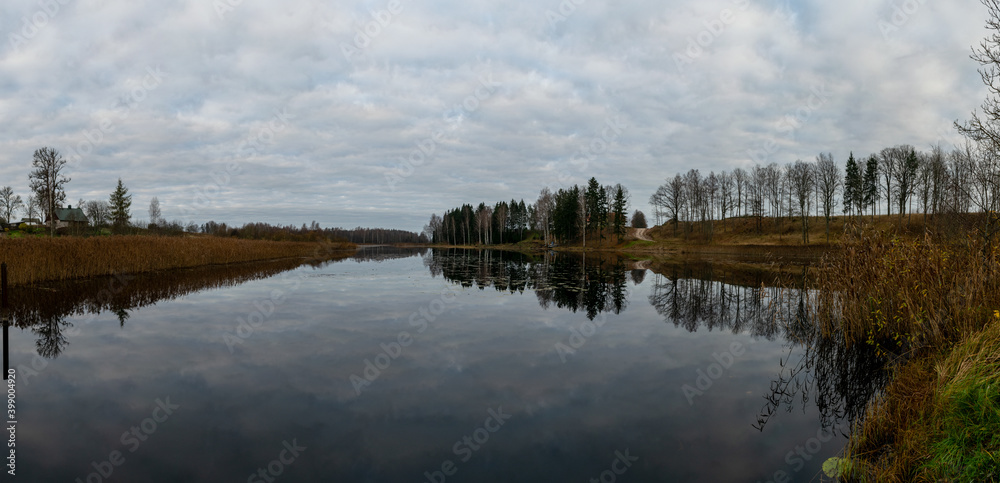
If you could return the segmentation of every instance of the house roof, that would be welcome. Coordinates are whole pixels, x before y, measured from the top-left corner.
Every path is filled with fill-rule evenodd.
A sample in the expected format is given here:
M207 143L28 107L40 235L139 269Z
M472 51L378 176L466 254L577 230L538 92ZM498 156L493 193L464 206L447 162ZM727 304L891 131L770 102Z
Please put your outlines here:
M89 221L81 208L72 208L71 204L69 207L54 210L56 219L60 221L70 221L86 223Z

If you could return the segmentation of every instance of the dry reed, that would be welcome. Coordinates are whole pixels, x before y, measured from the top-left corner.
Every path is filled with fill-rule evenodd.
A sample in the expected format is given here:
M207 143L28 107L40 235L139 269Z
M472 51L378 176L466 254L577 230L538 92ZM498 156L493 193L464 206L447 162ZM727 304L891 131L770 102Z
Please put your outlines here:
M983 241L973 238L957 243L936 240L928 235L920 239L901 239L885 232L864 231L847 237L840 253L826 259L820 274L820 285L823 289L818 314L827 335L841 330L847 343L866 343L874 345L887 354L900 354L922 347L937 347L955 342L967 334L980 330L1000 303L1000 249L984 250Z
M1000 418L984 419L975 411L969 412L954 403L960 399L982 401L981 393L989 395L991 409L1000 405L995 375L1000 338L1000 249L981 238L954 239L898 237L888 232L866 229L846 237L841 253L826 259L819 276L820 298L816 313L825 336L841 336L847 344L862 343L875 347L885 358L907 363L894 366L894 378L881 395L872 402L849 442L847 452L854 468L847 481L967 481L954 472L972 462L994 462L998 443L950 436L949 427L964 436L970 424L987 428L992 435L1000 428Z
M141 273L162 270L296 257L321 259L338 250L353 250L355 245L348 243L281 242L212 237L112 236L108 237L76 238L78 237L0 239L0 262L8 263L10 284L15 285L51 280L61 280L126 273Z

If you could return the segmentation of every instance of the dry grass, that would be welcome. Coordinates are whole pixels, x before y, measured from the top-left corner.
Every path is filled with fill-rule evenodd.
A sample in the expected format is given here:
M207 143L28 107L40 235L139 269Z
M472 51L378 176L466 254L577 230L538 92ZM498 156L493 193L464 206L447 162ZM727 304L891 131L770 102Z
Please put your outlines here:
M862 342L874 345L886 354L902 354L921 347L939 347L952 344L966 335L979 331L992 316L992 310L1000 306L1000 250L985 250L981 240L971 238L961 243L946 243L925 235L922 239L902 238L885 232L866 229L855 235L847 235L840 254L827 258L820 276L820 286L825 289L819 310L826 334L842 331L847 344Z
M910 482L963 481L997 481L1000 477L1000 319L982 331L971 335L951 349L939 351L931 356L917 359L900 368L881 398L871 404L866 419L853 436L847 451L853 467L849 479L859 481Z
M0 239L0 262L7 262L9 271L9 283L16 285L52 280L62 280L125 273L136 273L210 265L299 257L324 258L337 250L354 250L356 246L349 243L276 242L215 237L114 236L108 237L76 238L78 237Z
M758 232L756 217L743 217L727 219L724 225L720 220L714 222L711 243L717 245L803 245L801 217L784 217L778 220L766 217L761 220L761 226ZM944 219L941 215L936 222L933 216L926 217L920 213L901 218L897 215L888 215L856 217L840 216L831 217L830 230L830 244L840 244L852 232L855 225L862 224L876 230L892 232L906 238L920 238L927 227L936 227ZM681 244L708 244L709 240L701 223L679 223L676 236L671 222L650 229L649 233L654 239ZM808 220L809 245L827 246L825 218L811 216ZM965 215L974 219L976 215ZM686 237L684 231L689 230Z
M994 481L1000 438L991 436L1000 433L1000 311L1000 249L986 246L982 238L938 239L931 236L902 236L869 228L845 236L840 254L826 258L819 273L820 301L816 310L825 336L842 337L847 344L870 344L889 361L897 361L893 380L880 397L871 402L865 418L855 430L847 450L853 464L852 481Z

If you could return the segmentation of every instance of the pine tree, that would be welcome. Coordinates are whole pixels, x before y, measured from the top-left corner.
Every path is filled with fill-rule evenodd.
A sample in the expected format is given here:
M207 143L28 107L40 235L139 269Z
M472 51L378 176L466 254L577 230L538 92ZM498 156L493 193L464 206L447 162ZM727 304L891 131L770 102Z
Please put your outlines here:
M852 152L848 159L845 171L845 179L843 189L843 195L844 213L849 215L852 214L859 204L858 199L859 195L863 195L862 179L860 170Z
M110 196L109 203L111 207L111 219L115 229L120 232L128 225L131 216L130 209L132 196L128 194L128 191L119 177L116 189Z
M878 181L879 170L878 169L878 160L875 155L871 155L868 159L863 179L863 206L872 208L872 215L875 216L875 209L879 200Z
M620 242L626 231L626 223L627 201L624 188L620 184L616 186L613 205L614 225L614 233Z

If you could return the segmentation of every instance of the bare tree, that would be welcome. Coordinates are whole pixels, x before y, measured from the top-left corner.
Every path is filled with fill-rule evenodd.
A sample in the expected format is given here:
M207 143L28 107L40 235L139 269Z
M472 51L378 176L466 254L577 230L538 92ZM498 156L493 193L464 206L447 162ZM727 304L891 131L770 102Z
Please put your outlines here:
M799 212L802 222L803 245L809 243L808 235L809 204L814 188L815 181L814 172L814 167L808 163L797 160L789 174L791 181L790 185L794 193L799 205Z
M659 186L650 198L648 203L654 207L653 215L655 224L657 225L662 224L662 218L667 208L667 192L670 181L669 180L664 184Z
M686 209L688 216L685 218L689 221L693 221L700 216L700 221L704 221L704 211L701 209L704 202L704 186L701 176L700 171L696 169L690 169L684 178ZM687 230L686 235L691 230Z
M428 224L425 225L423 233L431 240L436 243L443 243L442 236L443 221L441 217L435 214L432 214Z
M766 182L766 193L768 201L771 206L771 212L775 219L775 227L779 226L781 213L782 197L782 179L783 175L781 167L775 163L771 163L765 168Z
M154 196L150 202L148 213L149 211L149 220L150 224L156 225L160 225L164 224L164 220L162 220L159 201L157 197Z
M23 202L20 196L14 194L13 188L9 186L6 186L0 189L0 218L2 218L4 222L11 223L15 212L23 206Z
M55 216L55 210L61 207L66 198L64 187L71 179L61 174L67 162L57 151L51 148L44 147L34 152L32 164L33 169L29 175L30 186L49 221L51 235L55 234L56 221Z
M887 149L892 158L893 172L891 173L895 188L895 197L889 200L896 202L900 220L906 215L907 207L907 203L911 198L914 192L916 177L919 167L919 160L913 147L908 145L902 145Z
M85 212L92 226L98 228L106 226L110 223L111 213L111 208L107 201L103 200L92 200L84 203L81 207Z
M735 184L736 195L734 207L735 207L738 217L742 216L742 208L744 205L744 193L748 185L748 173L741 168L736 168L733 173L733 177Z
M41 207L36 196L30 194L28 200L25 204L25 214L28 219L37 219L41 214Z
M727 213L731 214L733 207L733 199L735 184L734 176L724 172L718 176L719 198L719 206L725 232L727 228L726 221Z
M756 165L752 168L751 175L751 183L749 189L751 199L751 203L747 210L756 218L756 226L758 233L761 233L764 213L763 207L767 182L767 174L766 170L758 165Z
M820 200L822 204L826 227L827 244L830 240L830 219L838 204L836 201L836 195L842 183L842 179L839 166L835 162L831 153L821 153L817 158L816 169L817 187L820 194Z
M986 143L993 152L1000 150L1000 0L980 0L988 11L988 18L986 22L986 29L991 32L977 47L973 47L971 57L975 61L980 64L979 74L983 83L987 88L988 96L981 106L983 117L973 110L971 120L963 124L955 122L955 127L968 138L978 143Z
M881 192L886 200L887 214L891 215L892 202L896 199L896 193L894 189L893 181L896 176L896 171L898 164L896 148L886 148L881 151L878 159L879 163L879 172L885 182L880 187Z
M932 213L937 214L940 210L946 182L947 176L946 156L940 145L935 145L932 150L927 161L931 186L931 197L930 208Z
M686 204L686 197L685 184L683 178L678 173L667 185L667 191L666 202L667 212L674 225L674 236L676 236L679 221L682 215L683 208Z

